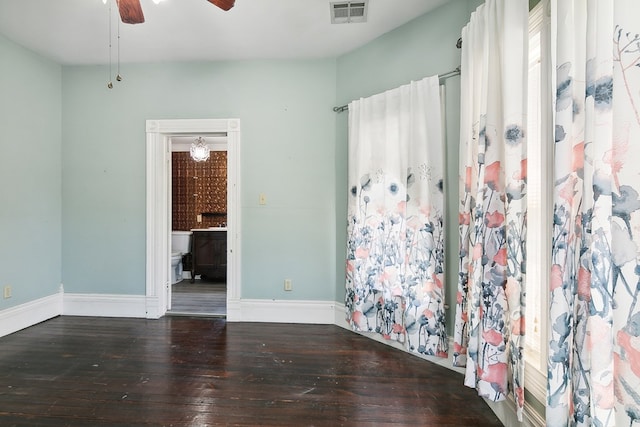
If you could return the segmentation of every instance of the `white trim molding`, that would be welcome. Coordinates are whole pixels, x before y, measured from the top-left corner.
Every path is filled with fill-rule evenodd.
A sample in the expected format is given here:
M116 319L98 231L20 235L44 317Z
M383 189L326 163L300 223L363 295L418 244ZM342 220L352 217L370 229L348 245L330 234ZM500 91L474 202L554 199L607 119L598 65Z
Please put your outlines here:
M544 418L534 410L532 406L527 402L525 402L523 417L522 422L519 422L517 418L516 406L512 397L509 398L503 401L495 402L484 399L487 404L494 413L505 426L538 427L542 427L546 424Z
M148 306L146 315L150 318L162 317L171 306L170 265L171 228L170 219L170 161L171 157L170 142L171 137L198 136L219 136L226 135L228 168L227 183L227 292L228 307L241 296L241 255L240 251L241 233L239 205L240 185L240 119L198 119L146 120L146 294Z
M63 295L61 292L22 304L0 311L0 337L2 337L58 316L62 314L63 302Z
M346 309L344 303L335 302L334 318L334 322L336 325L349 330L353 330L347 321L346 313Z
M147 318L147 298L142 295L93 294L65 293L63 299L63 315L76 316L117 317Z
M227 307L227 320L230 322L263 322L286 323L327 324L334 324L336 302L330 301L275 300L251 299L242 299L240 300L231 300Z
M159 297L154 297L146 296L146 318L151 319L159 319L164 314L161 314L159 303Z

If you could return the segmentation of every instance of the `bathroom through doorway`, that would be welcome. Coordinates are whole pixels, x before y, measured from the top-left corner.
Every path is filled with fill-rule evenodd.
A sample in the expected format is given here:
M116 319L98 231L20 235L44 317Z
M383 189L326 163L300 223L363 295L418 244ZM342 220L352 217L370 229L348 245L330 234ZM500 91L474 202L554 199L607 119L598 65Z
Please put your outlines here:
M205 316L226 317L226 305L227 283L226 271L227 261L227 177L228 163L226 134L207 134L203 135L172 136L170 140L171 158L170 162L171 176L170 204L171 232L171 303L167 313L173 315ZM203 142L209 152L207 158L195 160L191 154L192 145Z
M182 285L215 284L207 290L209 294L217 294L217 301L222 300L226 306L226 316L228 320L235 320L239 315L240 287L240 218L238 204L240 166L240 121L236 119L180 119L176 120L147 120L146 165L147 187L147 235L146 290L147 318L156 318L169 314L206 315L221 315L213 300L205 308L180 309L172 307L174 286L180 281ZM187 213L196 219L195 224L181 226L183 234L190 236L188 243L181 243L183 247L179 260L187 265L179 275L172 258L176 251L172 251L173 224L172 147L180 145L181 138L185 138L184 143L189 144L198 137L211 138L212 156L226 155L226 210L210 205L200 205ZM214 248L224 253L217 264L208 262L206 256L198 258L199 243L206 250ZM209 187L199 188L199 194L185 184L182 191L209 197L214 191ZM216 243L210 246L203 237L215 237ZM198 291L192 289L192 298L198 298ZM183 258L187 251L191 250L191 257ZM219 291L224 281L224 293ZM226 144L226 150L218 144ZM213 292L216 284L219 292Z

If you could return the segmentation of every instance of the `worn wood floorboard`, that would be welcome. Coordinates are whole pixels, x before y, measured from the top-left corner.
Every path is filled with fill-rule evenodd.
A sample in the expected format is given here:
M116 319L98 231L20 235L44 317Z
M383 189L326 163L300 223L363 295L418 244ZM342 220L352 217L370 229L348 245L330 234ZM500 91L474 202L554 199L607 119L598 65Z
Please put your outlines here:
M187 279L172 285L172 307L168 314L196 314L218 316L226 316L226 300L227 296L226 287L226 283L217 283L205 282L198 279L193 284Z
M0 426L212 426L216 425L257 426L501 426L500 422L474 390L463 386L461 375L406 353L332 325L304 325L256 323L231 323L215 318L167 317L158 320L76 317L59 317L0 339Z

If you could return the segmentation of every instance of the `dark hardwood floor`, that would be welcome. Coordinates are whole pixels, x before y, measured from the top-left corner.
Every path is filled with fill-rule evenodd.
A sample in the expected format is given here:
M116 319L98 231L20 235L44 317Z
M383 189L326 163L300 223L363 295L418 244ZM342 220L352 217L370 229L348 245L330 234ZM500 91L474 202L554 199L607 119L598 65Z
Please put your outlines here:
M462 385L462 375L335 326L252 323L227 323L224 319L207 318L167 317L157 320L75 317L59 317L0 339L0 426L207 426L212 425L281 426L501 426L500 422L474 390Z

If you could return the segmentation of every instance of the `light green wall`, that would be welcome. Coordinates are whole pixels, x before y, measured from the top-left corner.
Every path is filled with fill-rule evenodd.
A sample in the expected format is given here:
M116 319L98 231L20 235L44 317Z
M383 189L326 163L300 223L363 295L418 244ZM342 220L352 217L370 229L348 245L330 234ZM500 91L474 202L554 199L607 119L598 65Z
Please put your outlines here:
M343 300L346 233L347 112L336 115L330 108L416 80L450 70L459 64L459 51L454 47L461 29L481 0L453 0L443 6L336 60L254 61L122 65L124 80L108 91L106 66L67 66L62 68L0 37L0 94L1 145L0 177L13 185L0 187L3 206L0 212L0 254L10 261L0 274L0 284L14 284L14 299L0 301L0 309L53 293L62 279L66 292L129 294L145 294L145 119L240 117L242 125L241 205L242 227L242 298ZM454 190L449 192L449 217L447 246L449 301L455 292L457 247L456 200L459 78L447 80L447 178ZM27 164L16 163L12 158L22 154L25 144L37 147ZM283 292L284 278L293 279L294 292ZM260 192L267 195L267 206L257 205Z
M335 119L331 108L335 102L335 60L326 60L221 62L127 65L122 67L123 80L111 90L106 89L107 73L105 67L73 66L63 68L63 246L62 261L65 292L89 293L145 294L145 119L240 118L242 134L241 168L242 266L242 298L329 300L335 299L335 174L334 157ZM293 292L283 292L284 278L293 279ZM257 205L260 192L267 196L266 206Z
M346 104L352 100L373 95L425 77L450 71L460 65L460 50L456 48L456 43L472 12L483 1L477 0L452 0L446 4L380 37L374 41L337 59L337 105ZM447 197L446 252L447 266L446 271L447 297L450 307L447 320L450 331L453 323L454 305L457 284L458 233L457 228L457 197L460 90L459 76L446 80L446 184L448 188ZM346 257L347 163L348 112L338 114L336 129L336 186L337 202L336 206L337 228L336 271L336 296L338 301L344 301L344 261Z
M61 164L60 155L61 135L60 112L61 88L61 67L17 45L0 35L0 266L0 287L12 286L12 298L4 300L0 288L0 311L10 307L56 293L60 285L61 245L60 225L61 219Z

